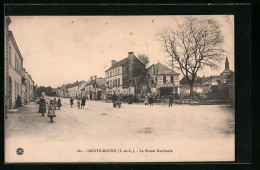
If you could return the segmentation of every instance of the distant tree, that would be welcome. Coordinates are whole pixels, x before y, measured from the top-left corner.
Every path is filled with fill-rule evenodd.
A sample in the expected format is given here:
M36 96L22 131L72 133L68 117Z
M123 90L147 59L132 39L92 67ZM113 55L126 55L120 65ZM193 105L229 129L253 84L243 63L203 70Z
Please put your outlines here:
M138 57L138 58L146 67L148 65L150 60L149 59L148 55L143 54L139 54Z
M45 94L45 95L49 96L53 96L54 92L53 94L53 88L49 86L48 87L40 86L37 92L37 96L41 96L43 91Z
M213 99L218 100L230 100L229 97L229 88L224 84L218 84L220 85L215 85L211 86L210 90L211 89L210 97Z
M223 41L223 37L220 29L220 25L215 20L209 19L198 19L195 17L186 17L184 22L178 25L177 29L167 29L157 34L158 38L162 43L164 49L170 58L169 63L172 67L177 69L181 71L181 72L187 80L190 86L190 95L193 96L193 87L195 78L199 70L204 67L209 67L212 69L217 69L220 62L224 57L223 53L224 51L222 48Z

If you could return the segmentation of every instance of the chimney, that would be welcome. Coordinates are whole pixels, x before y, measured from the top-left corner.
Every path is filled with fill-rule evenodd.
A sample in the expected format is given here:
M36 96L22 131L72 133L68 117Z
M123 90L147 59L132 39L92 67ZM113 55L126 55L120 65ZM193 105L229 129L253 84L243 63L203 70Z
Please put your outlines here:
M111 66L113 66L116 62L116 60L111 60Z
M90 76L90 81L94 80L93 79L93 76Z
M128 57L133 57L134 53L132 52L128 52Z
M94 79L95 81L97 77L97 76L95 74Z
M132 52L128 52L128 57L129 61L128 65L129 63L129 79L130 81L133 77L133 73L134 69L133 65L134 67L134 53Z

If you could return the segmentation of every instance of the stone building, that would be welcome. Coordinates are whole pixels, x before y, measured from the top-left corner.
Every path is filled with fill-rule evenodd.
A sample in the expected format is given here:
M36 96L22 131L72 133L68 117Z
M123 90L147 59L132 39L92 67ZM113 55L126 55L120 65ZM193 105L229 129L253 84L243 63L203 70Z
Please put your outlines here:
M35 95L34 90L34 82L29 74L24 70L23 65L23 58L13 35L12 31L9 30L9 26L11 22L11 20L9 16L5 17L5 27L4 31L5 39L5 58L4 56L5 64L5 68L4 72L5 80L5 107L6 111L15 107L16 100L18 96L18 94L21 98L23 104L26 103L28 98L33 99ZM29 94L26 93L29 92Z
M159 97L166 96L170 95L173 91L173 82L174 84L174 93L179 93L180 84L179 77L179 73L174 72L170 69L158 61L158 63L156 64L154 64L147 68L147 90L146 88L147 93L152 93L155 95L159 95Z
M5 68L8 69L8 77L9 75L8 84L8 94L9 102L8 100L9 109L13 109L11 108L15 107L15 103L18 95L22 97L22 76L23 62L23 58L20 52L13 35L11 31L7 31L6 49L7 49L6 54L6 58L8 62L8 67Z
M28 91L27 86L28 82L27 84L26 74L27 74L25 70L26 69L22 69L22 103L25 104L28 102L27 91Z
M5 37L4 36L5 41L4 46L5 49L4 50L5 55L4 58L4 84L4 93L5 109L5 113L7 112L11 104L9 104L10 100L10 96L11 97L9 92L10 84L9 86L10 81L9 76L9 62L8 49L8 40L9 42L7 35L9 30L9 26L11 22L10 17L7 16L8 17L5 17L4 35Z
M68 97L66 95L67 87L66 89L67 85L65 84L57 88L57 96L60 97Z
M108 95L112 95L114 91L118 94L130 94L135 95L139 94L143 92L143 88L145 84L145 79L144 79L146 71L145 69L145 65L135 56L133 52L128 52L128 57L116 62L116 60L112 60L111 63L111 67L105 71L106 79L106 94Z
M97 78L97 76L94 76L94 78L91 76L89 81L81 91L83 92L81 93L85 95L83 96L88 98L86 99L95 100L105 100L106 90L106 79L104 78Z
M68 93L66 97L78 98L78 97L82 98L83 94L82 95L81 89L84 88L87 82L83 80L79 82L77 81L72 84L68 85Z

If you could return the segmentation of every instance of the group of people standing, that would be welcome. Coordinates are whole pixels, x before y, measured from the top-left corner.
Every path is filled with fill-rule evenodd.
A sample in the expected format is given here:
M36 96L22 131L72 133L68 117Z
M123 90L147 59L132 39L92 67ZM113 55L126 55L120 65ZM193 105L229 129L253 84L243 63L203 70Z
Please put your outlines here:
M55 110L57 110L57 107L59 111L62 105L61 103L61 99L59 97L58 102L55 97L54 100L50 100L49 105L46 104L48 104L48 103L45 98L43 94L39 101L39 108L38 112L43 114L41 115L44 116L45 116L44 113L46 113L47 109L47 106L48 106L48 116L50 119L50 123L54 123L53 118L56 117Z
M77 101L78 110L79 109L84 109L86 102L86 97L81 98L83 99L78 98ZM70 102L71 108L73 108L74 102L73 98L71 96Z
M55 100L50 100L49 106L48 110L50 111L51 110L62 110L60 109L62 105L61 102L61 101L60 97L57 101L56 98L53 99ZM43 114L41 115L44 116L45 116L44 113L46 113L47 107L48 102L46 100L44 96L44 95L40 98L39 102L40 106L39 104L39 108L38 112Z
M145 95L145 97L144 101L145 105L148 105L153 106L154 101L154 97L151 95L147 96L149 95ZM172 107L173 101L173 96L171 95L170 94L168 98L169 102L169 106L167 107Z
M145 96L144 102L146 106L147 105L153 106L154 100L153 96L151 94L150 96L146 95Z

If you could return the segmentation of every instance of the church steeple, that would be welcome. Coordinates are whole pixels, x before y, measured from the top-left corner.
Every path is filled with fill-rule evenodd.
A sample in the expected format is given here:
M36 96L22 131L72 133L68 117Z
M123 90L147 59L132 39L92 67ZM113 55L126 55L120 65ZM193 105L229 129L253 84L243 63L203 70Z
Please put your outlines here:
M229 70L229 62L227 56L226 57L225 66L225 70Z

